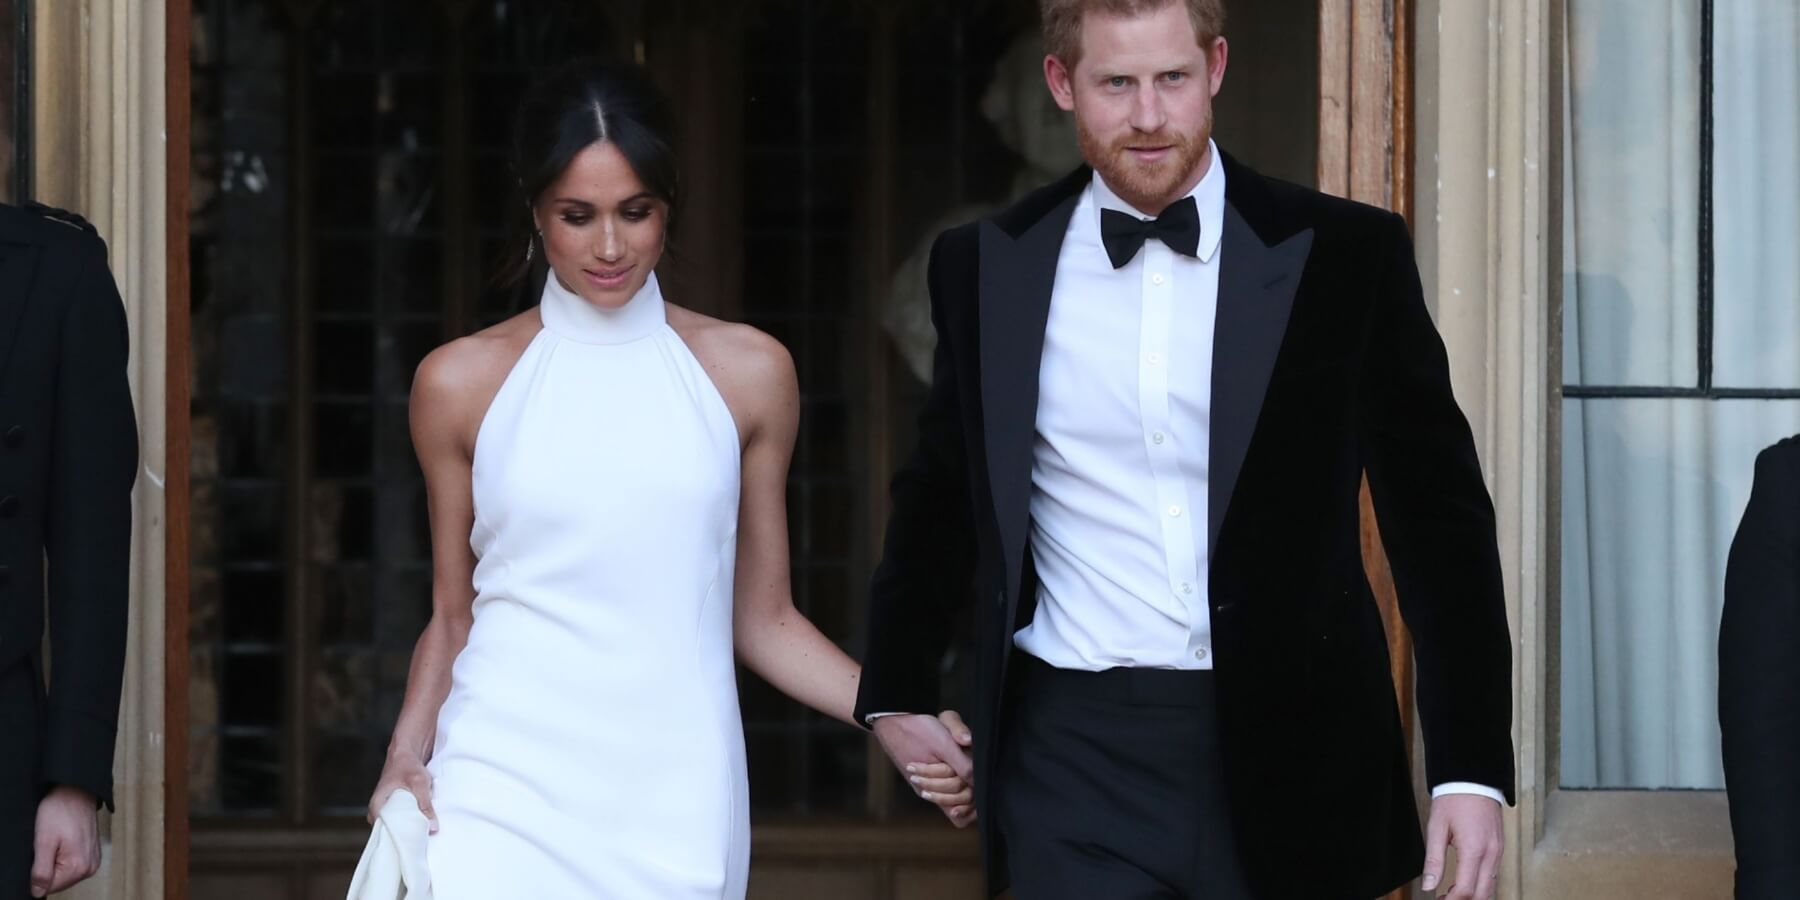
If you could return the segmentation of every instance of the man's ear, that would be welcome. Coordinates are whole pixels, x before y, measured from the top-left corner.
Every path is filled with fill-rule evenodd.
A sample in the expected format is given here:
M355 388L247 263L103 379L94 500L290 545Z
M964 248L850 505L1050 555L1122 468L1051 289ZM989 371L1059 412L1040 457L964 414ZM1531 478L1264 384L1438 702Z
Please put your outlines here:
M1073 71L1056 55L1046 55L1044 63L1044 70L1046 82L1057 105L1065 111L1073 112L1074 106Z
M1212 44L1207 50L1207 56L1209 83L1211 95L1216 97L1222 86L1228 62L1228 42L1223 36L1214 39Z

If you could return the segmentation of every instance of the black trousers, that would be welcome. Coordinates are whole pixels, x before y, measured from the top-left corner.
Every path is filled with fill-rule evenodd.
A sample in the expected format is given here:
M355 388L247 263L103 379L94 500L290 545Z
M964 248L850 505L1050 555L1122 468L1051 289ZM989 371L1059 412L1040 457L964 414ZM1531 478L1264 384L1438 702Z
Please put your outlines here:
M30 897L30 873L33 862L36 815L41 793L38 777L43 708L41 680L32 654L0 670L0 899Z
M995 822L1004 838L1015 900L1153 900L1249 900L1231 831L1217 733L1212 672L1129 669L1083 672L1056 669L1020 652L994 780Z

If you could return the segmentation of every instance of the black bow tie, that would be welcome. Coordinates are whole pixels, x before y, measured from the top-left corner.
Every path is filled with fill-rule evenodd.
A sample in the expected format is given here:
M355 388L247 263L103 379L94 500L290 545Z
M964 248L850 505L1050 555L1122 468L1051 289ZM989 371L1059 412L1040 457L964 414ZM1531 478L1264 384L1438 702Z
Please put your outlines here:
M1123 268L1137 255L1148 238L1156 237L1175 252L1191 257L1197 257L1201 233L1196 201L1191 195L1166 208L1155 220L1144 220L1130 214L1103 208L1101 226L1103 243L1114 268Z

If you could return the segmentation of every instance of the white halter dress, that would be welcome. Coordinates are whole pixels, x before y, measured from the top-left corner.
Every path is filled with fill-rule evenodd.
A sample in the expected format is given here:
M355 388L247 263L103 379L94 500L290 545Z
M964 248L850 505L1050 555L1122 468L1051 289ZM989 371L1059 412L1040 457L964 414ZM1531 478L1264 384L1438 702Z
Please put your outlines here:
M733 660L732 607L740 474L740 441L732 415L699 361L669 325L655 276L623 309L602 311L551 278L541 300L543 327L511 370L480 426L473 461L474 622L467 645L454 663L451 693L441 709L430 771L441 830L429 840L429 866L436 900L631 898L737 900L745 894L749 845L747 776Z

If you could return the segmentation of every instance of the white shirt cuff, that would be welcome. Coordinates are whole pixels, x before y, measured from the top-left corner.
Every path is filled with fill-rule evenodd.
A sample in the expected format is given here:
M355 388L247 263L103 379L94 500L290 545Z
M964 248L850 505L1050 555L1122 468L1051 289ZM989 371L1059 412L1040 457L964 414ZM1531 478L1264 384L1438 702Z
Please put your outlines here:
M865 718L865 724L872 726L875 720L885 717L904 715L908 715L911 713L893 712L880 712L868 714Z
M1506 805L1503 793L1491 787L1467 782L1448 782L1434 786L1431 793L1433 799L1448 795L1475 795L1489 798L1504 807Z

